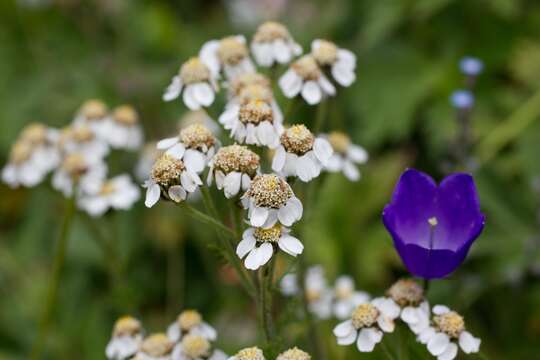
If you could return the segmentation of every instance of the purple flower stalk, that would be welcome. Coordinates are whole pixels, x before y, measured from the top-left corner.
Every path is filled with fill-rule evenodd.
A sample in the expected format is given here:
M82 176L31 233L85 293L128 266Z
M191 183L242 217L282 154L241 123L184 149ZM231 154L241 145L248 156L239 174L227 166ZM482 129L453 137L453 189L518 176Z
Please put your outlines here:
M391 201L385 208L383 212L383 222L393 239L396 249L409 272L417 276L427 279L442 278L453 272L464 260L474 240L479 236L483 229L485 221L484 215L480 212L479 201L473 178L469 175L460 173L449 175L439 185L428 175L413 169L408 169L401 176L396 187Z

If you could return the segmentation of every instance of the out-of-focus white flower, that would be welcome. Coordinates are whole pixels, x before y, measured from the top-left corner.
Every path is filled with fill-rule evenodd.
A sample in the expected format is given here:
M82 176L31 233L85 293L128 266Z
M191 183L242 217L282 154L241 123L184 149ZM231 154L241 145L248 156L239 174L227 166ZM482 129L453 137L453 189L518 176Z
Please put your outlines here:
M213 327L204 321L200 313L195 310L183 310L178 316L176 321L167 327L167 335L171 341L176 342L180 341L185 335L189 334L201 336L210 341L215 341L217 338L217 332Z
M351 318L337 325L333 331L339 345L350 345L356 342L357 347L360 352L370 352L374 350L375 345L381 341L384 332L390 333L394 331L395 325L394 321L399 315L400 309L394 302L388 299L380 298L375 298L371 302L358 305L351 314Z
M171 101L177 98L183 92L183 100L186 106L191 110L198 110L202 107L208 107L214 102L215 94L218 90L218 86L215 78L212 73L210 68L198 57L193 57L183 64L180 69L179 74L173 77L171 84L167 88L163 96L163 101Z
M178 127L177 127L179 131L192 125L197 124L201 125L207 128L217 137L221 132L221 128L218 123L211 118L205 110L198 110L196 111L190 111L183 115L178 122Z
M148 207L155 205L162 195L168 199L178 203L186 199L187 193L193 193L203 183L196 171L188 166L180 157L170 153L165 153L159 157L152 167L150 177L143 185L146 189L145 205Z
M207 65L214 77L219 77L219 73L223 71L226 78L230 80L242 74L249 72L255 72L255 67L249 56L248 50L245 37L241 35L226 37L220 40L212 40L205 43L202 47L199 54L201 61Z
M418 334L418 341L427 345L427 349L432 355L436 356L438 360L452 360L457 356L458 346L467 354L479 352L481 340L475 337L465 329L465 323L463 317L456 312L451 310L447 307L442 305L435 305L432 310L434 315L430 326L427 327Z
M335 300L333 306L334 315L340 320L346 319L358 305L369 302L370 298L369 294L365 292L355 290L354 280L349 276L341 276L337 278L334 288L334 292Z
M241 26L253 26L260 23L262 20L279 18L284 11L289 1L287 0L260 0L256 1L248 0L224 0L229 14L229 19L233 24Z
M270 67L276 63L283 64L289 63L295 56L299 56L302 52L301 46L294 41L286 27L280 23L274 22L266 22L259 26L251 44L251 49L256 62L261 66L266 67Z
M163 151L156 148L157 142L150 142L145 145L140 153L138 161L135 168L135 176L137 180L142 182L148 178L151 172L153 166L156 161L163 153Z
M241 350L236 354L233 356L228 358L228 360L266 360L263 351L257 347L249 347L251 348L246 348Z
M139 122L139 117L136 111L132 106L127 105L123 105L114 109L112 114L106 121L104 137L112 148L119 149L135 150L141 147L143 142L143 132Z
M244 231L242 238L237 247L236 252L241 259L245 257L245 265L247 269L256 270L267 263L271 258L274 252L278 248L290 255L295 257L303 252L304 246L298 239L289 234L290 229L282 226L277 222L275 225L269 228L249 228Z
M107 119L109 110L106 104L102 100L96 99L91 99L86 101L82 104L75 117L73 121L73 125L77 126L81 125L85 125L91 128L92 131L100 138L104 139L106 135L107 129L106 119Z
M355 71L356 65L356 57L350 50L339 48L332 42L325 40L317 39L312 42L311 49L311 53L319 66L323 68L328 67L335 81L342 86L347 87L351 85L356 79Z
M59 147L63 153L69 154L74 153L79 153L84 154L85 157L97 160L102 160L107 154L108 156L110 150L104 135L100 136L88 125L85 123L79 123L67 127L61 130L58 143Z
M101 159L90 156L85 153L74 152L66 155L63 159L61 164L54 173L52 179L52 187L63 193L67 197L72 196L75 186L77 189L77 195L83 193L98 193L107 174L107 165Z
M223 360L227 359L227 355L220 350L212 350L211 345L207 338L200 335L192 334L190 333L183 337L175 347L172 354L172 360L201 360L205 359L210 360Z
M464 75L471 76L478 76L483 70L484 66L483 62L479 59L474 57L469 56L465 56L467 57L464 57L460 60L459 65L460 69Z
M334 152L326 164L325 170L332 172L342 172L350 181L356 181L360 179L360 173L356 165L357 164L363 164L367 162L368 158L368 154L366 150L360 146L353 144L348 136L344 133L335 131L337 132L332 132L326 136L334 151Z
M231 137L241 143L260 146L266 146L274 149L279 143L279 136L283 127L279 119L275 115L271 105L263 100L254 100L241 104L236 104L230 105L220 117L219 122L224 125L225 129L230 130Z
M110 208L118 210L129 210L140 197L140 189L134 184L129 175L123 174L103 182L98 192L83 193L78 200L78 206L90 215L95 217L103 215Z
M26 127L12 147L8 162L2 170L2 181L14 188L19 186L32 187L40 183L60 162L60 154L56 145L58 134L57 130L49 128L41 124L35 123Z
M303 209L302 203L294 194L289 184L282 178L273 174L263 174L255 177L251 183L249 188L242 198L242 203L244 208L248 209L248 218L251 226L267 228L271 227L279 221L283 225L288 227L297 221L302 217Z
M134 360L172 360L172 352L175 344L167 338L166 334L160 333L156 333L145 338L142 343L139 349L134 358Z
M241 190L245 191L249 188L251 181L259 172L260 158L257 154L250 150L245 146L241 146L236 144L220 148L216 154L209 162L209 171L207 181L209 187L215 178L217 188L224 191L225 197L231 198L239 194Z
M323 73L312 55L305 55L290 65L290 67L279 80L279 85L285 96L289 98L293 98L300 94L308 104L313 105L320 103L325 96L333 96L337 92L334 86Z
M323 167L327 164L333 153L333 149L328 141L321 137L316 138L306 126L302 125L294 125L285 130L280 137L280 144L277 148L272 161L272 170L285 177L292 176L297 177L304 182L310 181L319 175Z
M311 356L306 352L301 350L296 347L294 347L280 354L276 359L277 360L311 360Z
M470 91L466 90L457 90L451 95L450 100L451 104L456 108L462 110L467 110L471 108L474 104L475 99L473 94Z
M115 324L111 340L109 342L106 348L106 357L110 360L123 360L131 358L138 351L143 339L143 330L140 321L130 316L126 316L117 320Z
M388 298L395 302L401 309L400 317L409 327L413 333L418 334L426 329L430 323L430 311L429 304L424 296L424 288L412 279L400 279L389 288L387 292Z

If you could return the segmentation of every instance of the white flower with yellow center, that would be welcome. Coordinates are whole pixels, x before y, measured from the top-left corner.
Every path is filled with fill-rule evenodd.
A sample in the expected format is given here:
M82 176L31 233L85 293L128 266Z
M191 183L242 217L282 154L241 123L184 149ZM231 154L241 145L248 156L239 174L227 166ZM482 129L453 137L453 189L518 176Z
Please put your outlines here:
M177 124L177 127L179 131L192 125L198 124L203 126L210 130L216 137L221 134L222 129L219 124L211 118L205 110L198 110L194 111L189 111L181 116Z
M165 153L159 157L153 166L149 179L142 185L147 189L146 193L145 204L149 208L156 204L162 195L167 199L178 203L186 199L187 193L191 193L195 192L202 182L197 172L192 169L181 159L171 154Z
M102 101L98 99L91 99L84 102L79 109L73 121L73 125L77 126L81 125L85 125L91 128L96 135L101 138L105 138L107 130L105 129L107 128L106 119L107 119L109 110L106 104Z
M360 179L360 173L357 167L357 164L363 164L367 162L368 158L368 154L365 149L352 143L349 137L345 133L334 131L325 136L334 150L334 152L325 166L325 170L332 172L342 172L350 181L356 181Z
M90 158L101 160L108 155L110 150L108 145L104 136L100 136L88 125L84 123L79 124L75 124L62 129L59 137L58 144L61 151L67 154L74 153L81 153Z
M350 319L338 324L333 331L339 345L350 345L356 342L357 347L360 352L370 352L374 350L375 345L381 341L383 336L383 332L389 333L394 331L395 326L394 319L398 317L400 309L396 304L383 298L375 298L371 302L358 305L353 311Z
M139 122L139 115L133 107L129 105L121 105L114 109L111 116L104 122L106 123L104 137L112 148L119 149L135 150L141 147L143 142L143 132Z
M181 130L178 136L164 139L157 143L157 149L166 151L165 153L182 160L188 168L197 173L201 173L215 153L217 144L217 140L210 130L201 124L193 124Z
M270 79L266 76L260 73L254 72L248 72L240 75L230 80L227 84L228 92L228 96L229 100L235 98L239 97L242 91L247 87L254 85L258 85L266 89L271 89L271 84Z
M172 360L172 352L174 347L174 343L168 339L166 335L162 333L158 333L149 336L144 339L137 353L133 359L136 360Z
M272 161L272 169L281 175L287 177L292 176L297 177L304 182L308 182L319 175L322 169L328 162L333 153L333 150L328 141L321 137L317 138L303 125L294 125L284 131L280 137L280 144L277 148Z
M320 68L312 55L305 55L294 62L279 80L279 85L285 96L289 98L293 98L300 94L308 104L313 105L318 104L326 96L333 96L336 92L334 85L329 81Z
M251 44L251 50L257 63L261 66L266 67L270 67L276 63L285 64L291 61L294 57L299 56L302 52L302 47L293 40L287 28L280 23L269 21L260 25L255 34Z
M125 316L116 321L111 339L107 345L105 353L107 358L110 360L122 360L130 358L138 351L143 339L143 330L140 321L130 316Z
M12 147L10 153L8 162L2 171L1 177L3 181L13 188L20 186L32 187L40 183L60 162L60 154L56 145L58 134L57 130L48 128L41 124L35 123L25 127L17 140Z
M333 308L334 315L340 320L346 319L358 305L369 302L370 298L369 294L365 292L355 290L354 280L349 276L341 276L337 278L334 288L334 296L335 298Z
M400 279L389 288L387 292L387 297L396 303L401 309L400 317L409 327L417 335L428 327L430 323L430 309L428 301L424 298L424 289L415 281L411 279Z
M255 270L267 263L271 258L274 252L278 248L290 255L295 257L303 252L304 246L298 239L290 235L290 229L283 227L281 224L277 223L270 228L249 228L244 231L242 238L237 247L236 252L240 259L246 257L245 263L246 269Z
M255 67L249 56L248 50L245 37L241 35L226 37L220 40L212 40L205 43L202 47L199 54L201 61L205 63L215 77L218 77L222 70L226 78L230 80L242 74L250 72L255 72Z
M241 350L235 355L231 357L228 358L228 360L266 360L266 359L262 350L257 347L249 347L251 348L246 348Z
M191 334L185 335L175 347L172 354L171 360L227 360L227 355L220 350L212 350L209 340L203 336L189 333Z
M306 352L301 350L296 347L293 348L288 350L280 354L276 359L277 360L311 360L311 356Z
M260 157L255 153L244 146L234 144L220 148L216 154L209 163L209 171L207 181L208 186L211 186L214 178L215 178L217 188L224 191L226 198L231 198L239 194L239 192L248 190L252 179L260 172Z
M427 345L427 349L432 355L436 356L438 360L452 360L457 356L458 350L458 346L467 354L479 352L481 341L466 330L463 317L456 312L451 310L447 307L442 305L437 305L432 308L433 314L431 324L422 331L418 336L418 340L422 343Z
M255 177L252 181L248 190L242 197L242 203L244 208L248 209L248 218L251 226L267 228L271 227L279 221L283 225L288 227L297 221L302 217L303 209L302 203L294 194L289 184L282 178L274 174L263 174Z
M75 186L77 190L77 194L91 193L95 193L99 191L107 173L107 165L100 159L88 156L86 153L76 153L68 153L63 159L60 165L53 174L52 181L52 187L61 192L67 197L72 195Z
M334 43L326 40L317 39L312 42L311 49L311 54L321 68L329 68L335 81L342 86L347 87L353 83L356 77L355 73L356 63L356 56L351 51L337 47Z
M223 125L225 129L230 130L230 136L240 143L244 143L252 145L263 146L274 148L279 145L279 135L282 130L282 123L276 119L272 106L268 102L261 100L252 100L241 104L231 104L220 117L219 122Z
M183 100L186 106L191 110L198 110L202 107L208 107L214 102L215 94L218 90L218 85L209 67L198 57L193 57L183 64L180 69L179 74L173 77L171 84L167 88L163 96L163 101L171 101L177 98L183 91Z
M215 341L217 338L217 332L213 327L204 321L200 313L195 310L185 310L178 315L177 320L168 327L167 332L167 336L174 342L178 342L184 336L187 334L192 334L201 336L210 341Z
M129 210L140 197L140 190L133 182L130 176L126 174L123 174L108 180L104 181L98 191L83 193L78 200L78 206L92 216L97 217L103 215L108 209L123 210Z

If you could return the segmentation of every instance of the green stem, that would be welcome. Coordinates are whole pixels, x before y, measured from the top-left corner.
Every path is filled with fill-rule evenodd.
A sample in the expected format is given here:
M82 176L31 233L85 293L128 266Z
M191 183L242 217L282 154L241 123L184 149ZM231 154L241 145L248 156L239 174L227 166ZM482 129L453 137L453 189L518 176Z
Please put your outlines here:
M317 107L317 109L315 121L312 132L316 135L322 130L326 116L327 108L327 103L328 99L321 101Z
M69 234L76 207L75 196L73 195L66 200L66 206L62 225L52 266L52 271L48 287L46 301L40 321L38 333L37 337L32 347L30 355L30 360L38 360L40 356L47 337L51 319L56 306L61 274L64 266Z
M260 302L259 307L261 312L260 316L262 323L262 327L265 335L266 341L269 345L273 341L275 334L272 316L272 285L275 260L276 256L274 255L267 266L262 267L259 271L260 277L261 276L259 289L260 295Z
M218 220L212 217L207 215L193 207L185 202L182 202L183 207L188 215L206 224L214 226L216 230L220 230L219 234L225 233L229 236L236 237L236 233L228 227L226 226Z

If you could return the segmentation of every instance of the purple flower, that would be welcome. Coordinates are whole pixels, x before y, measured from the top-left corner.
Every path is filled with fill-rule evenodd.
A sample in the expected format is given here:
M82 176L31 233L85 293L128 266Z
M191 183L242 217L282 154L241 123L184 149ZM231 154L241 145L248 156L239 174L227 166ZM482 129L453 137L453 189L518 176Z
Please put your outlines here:
M466 90L458 90L454 92L453 92L450 98L450 101L453 106L458 109L470 109L474 104L474 96L470 91Z
M414 275L427 279L442 278L454 271L465 258L473 242L480 234L484 226L485 218L480 211L478 196L472 175L459 173L448 176L437 186L436 182L428 175L413 169L408 169L401 176L396 187L391 201L385 208L383 212L383 222L393 239L395 247L408 270Z
M464 74L468 76L476 76L480 74L483 70L484 64L483 66L483 62L479 59L474 57L468 56L465 57L461 59L459 64L460 68L463 73Z

